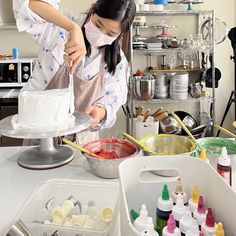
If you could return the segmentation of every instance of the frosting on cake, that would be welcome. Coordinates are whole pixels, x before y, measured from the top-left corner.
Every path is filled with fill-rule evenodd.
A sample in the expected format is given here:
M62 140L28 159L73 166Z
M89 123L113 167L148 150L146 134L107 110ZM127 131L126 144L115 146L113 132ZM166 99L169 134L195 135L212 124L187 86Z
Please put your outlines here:
M72 115L75 111L70 111L72 99L71 98L72 95L70 87L65 89L56 89L40 91L24 91L19 94L18 101L18 114L12 118L12 123L13 127L18 128L22 127L29 128L52 127L58 126L63 127L64 123L66 128L74 126L75 117Z

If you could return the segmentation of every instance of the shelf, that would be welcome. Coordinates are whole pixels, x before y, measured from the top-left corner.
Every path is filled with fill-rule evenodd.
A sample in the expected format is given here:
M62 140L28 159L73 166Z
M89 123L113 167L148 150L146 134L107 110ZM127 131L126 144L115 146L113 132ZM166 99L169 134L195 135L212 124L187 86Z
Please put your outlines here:
M164 99L155 99L145 100L141 100L134 98L133 101L137 103L147 103L151 104L160 103L170 104L175 103L187 103L198 102L206 100L211 100L214 98L210 97L206 97L194 98L189 96L187 100L174 100L170 98Z
M196 68L190 69L192 68L184 69L178 68L174 68L172 69L157 69L149 70L148 72L154 73L163 72L168 72L166 73L171 72L199 72L200 70L200 68Z
M210 10L204 10L198 11L194 10L190 11L186 10L178 11L180 10L165 10L163 11L152 11L154 12L148 11L140 11L136 12L136 16L155 16L172 15L193 15L206 14L210 14L213 12Z

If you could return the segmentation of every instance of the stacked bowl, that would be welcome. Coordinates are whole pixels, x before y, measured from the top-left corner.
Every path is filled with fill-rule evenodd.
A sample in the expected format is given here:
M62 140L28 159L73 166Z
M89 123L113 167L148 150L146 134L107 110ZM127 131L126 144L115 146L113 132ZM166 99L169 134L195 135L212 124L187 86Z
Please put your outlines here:
M180 72L170 76L170 96L172 99L179 100L186 100L188 97L188 90L189 76L187 72Z
M166 74L164 73L157 73L153 74L153 75L155 79L155 98L164 99L168 97L168 90L169 88L168 83L168 79Z

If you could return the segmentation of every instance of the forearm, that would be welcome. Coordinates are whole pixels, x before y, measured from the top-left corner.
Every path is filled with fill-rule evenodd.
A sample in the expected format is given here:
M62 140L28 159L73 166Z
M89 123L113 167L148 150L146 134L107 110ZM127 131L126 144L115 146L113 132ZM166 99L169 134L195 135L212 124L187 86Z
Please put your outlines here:
M69 32L75 27L77 26L74 22L62 14L52 6L51 5L39 0L30 0L29 4L29 8L38 15L48 22L52 23L64 29Z

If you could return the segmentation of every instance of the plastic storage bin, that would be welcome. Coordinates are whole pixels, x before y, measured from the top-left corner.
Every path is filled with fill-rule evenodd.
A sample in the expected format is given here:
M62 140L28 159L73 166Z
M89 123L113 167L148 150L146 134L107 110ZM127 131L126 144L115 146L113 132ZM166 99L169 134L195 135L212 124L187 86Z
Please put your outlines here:
M204 198L206 202L206 207L212 207L216 222L223 222L226 235L228 236L232 236L236 235L236 226L235 222L236 216L236 194L230 186L226 184L222 177L208 164L194 157L178 157L174 156L170 157L156 157L141 157L140 158L127 160L120 164L119 168L120 180L120 190L121 194L120 205L121 235L136 236L141 235L133 226L130 216L131 209L139 210L142 204L145 203L148 209L149 215L153 217L154 223L156 220L156 210L158 198L161 194L161 192L164 182L168 185L169 190L173 191L178 177L181 177L185 190L190 198L195 185L199 186L200 193Z
M80 180L62 179L53 179L40 184L39 186L33 193L25 203L20 211L17 215L17 219L21 219L22 221L34 236L51 235L57 230L61 236L108 236L114 235L117 225L116 225L118 213L119 207L118 209L119 187L118 183L111 182L89 181ZM103 208L108 207L113 209L113 215L112 220L103 231L86 229L75 226L76 227L68 226L60 226L52 224L48 224L34 223L35 217L39 209L45 206L49 199L54 198L60 203L61 203L71 195L77 200L85 204L91 200L95 202L95 206L99 209Z

